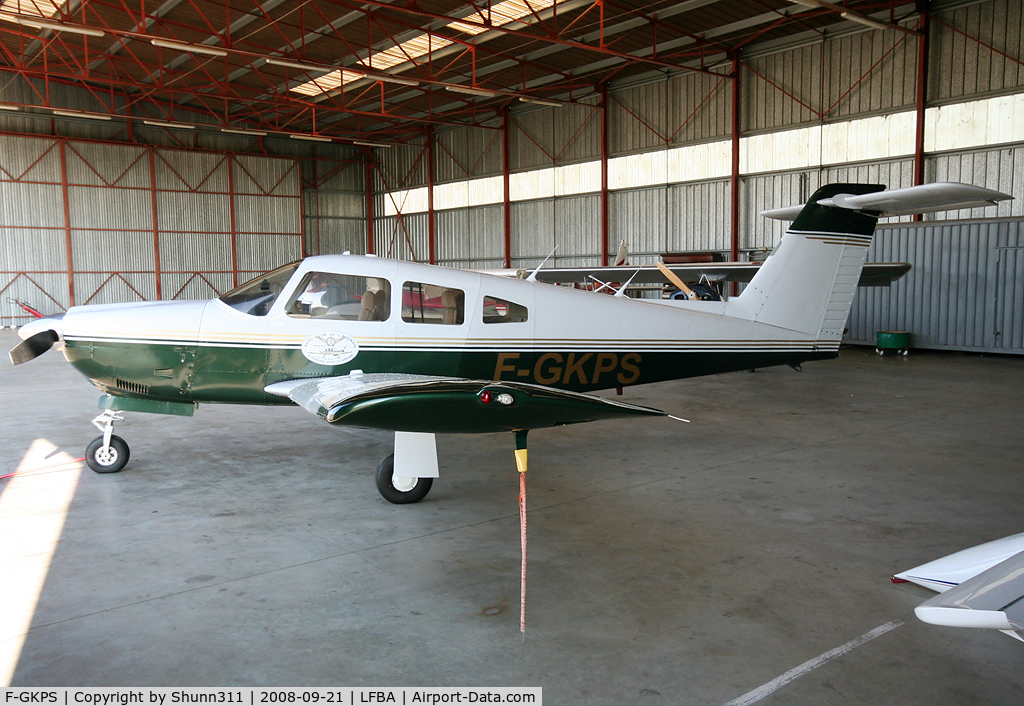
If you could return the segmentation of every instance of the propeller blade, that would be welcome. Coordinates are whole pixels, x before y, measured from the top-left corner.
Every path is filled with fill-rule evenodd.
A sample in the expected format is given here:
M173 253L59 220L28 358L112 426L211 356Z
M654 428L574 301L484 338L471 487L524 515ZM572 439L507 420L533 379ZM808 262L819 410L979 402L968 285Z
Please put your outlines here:
M14 365L18 365L29 361L41 355L50 349L59 339L58 334L52 330L45 330L29 337L10 350L9 354L11 360Z

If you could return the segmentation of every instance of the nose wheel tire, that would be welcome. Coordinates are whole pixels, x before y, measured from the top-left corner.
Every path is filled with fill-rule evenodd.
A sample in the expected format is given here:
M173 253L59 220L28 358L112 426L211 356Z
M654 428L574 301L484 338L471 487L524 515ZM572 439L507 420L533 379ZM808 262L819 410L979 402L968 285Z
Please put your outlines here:
M376 471L376 482L378 490L383 498L389 502L396 504L405 504L418 502L426 496L432 486L433 478L396 478L394 474L394 454L391 454L382 460Z
M129 447L123 439L115 435L111 435L109 447L105 448L103 436L98 437L91 442L86 449L85 460L90 469L97 473L115 473L121 471L128 462L130 454Z

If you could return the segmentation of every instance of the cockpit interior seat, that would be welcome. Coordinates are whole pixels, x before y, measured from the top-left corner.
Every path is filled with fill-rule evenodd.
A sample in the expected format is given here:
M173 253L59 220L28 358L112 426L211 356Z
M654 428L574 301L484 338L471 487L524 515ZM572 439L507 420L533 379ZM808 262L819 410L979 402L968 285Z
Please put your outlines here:
M454 325L458 323L458 301L456 293L449 289L442 291L441 300L443 308L443 315L442 324Z
M358 318L359 321L367 321L380 320L374 317L376 306L376 299L375 292L371 290L367 290L363 295L361 299L361 304L362 308Z
M374 303L373 316L372 320L377 321L385 321L388 317L388 293L383 290L374 291Z

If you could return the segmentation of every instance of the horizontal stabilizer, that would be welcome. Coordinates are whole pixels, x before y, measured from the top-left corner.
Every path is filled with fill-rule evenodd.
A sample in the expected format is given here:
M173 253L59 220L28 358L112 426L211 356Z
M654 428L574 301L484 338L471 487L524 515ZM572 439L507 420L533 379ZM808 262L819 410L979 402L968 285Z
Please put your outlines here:
M817 201L818 205L836 207L875 214L880 218L886 217L990 206L1013 197L1007 194L971 185L947 182L930 184L858 195L840 194ZM787 221L795 220L803 209L804 204L762 211L761 215L768 218Z
M983 628L1013 631L1024 630L1024 556L1021 552L925 602L915 609L916 616L924 622L945 626Z
M560 425L630 416L667 416L662 411L587 394L566 391L539 385L435 376L395 374L366 374L354 370L350 375L325 378L290 380L269 385L264 389L270 394L289 398L312 413L333 424L408 432L435 433L483 433L551 427Z

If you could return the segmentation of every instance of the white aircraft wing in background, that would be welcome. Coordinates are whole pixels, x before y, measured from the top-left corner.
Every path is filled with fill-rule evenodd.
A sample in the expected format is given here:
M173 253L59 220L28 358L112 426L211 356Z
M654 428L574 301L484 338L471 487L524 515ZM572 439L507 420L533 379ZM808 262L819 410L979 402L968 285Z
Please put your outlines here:
M667 279L657 266L621 266L565 267L545 268L537 271L536 281L561 284L574 283L590 283L589 275L593 275L605 281L624 282L630 279L636 284L667 283ZM761 266L761 262L723 262L719 263L699 263L669 264L665 266L682 280L691 283L698 282L705 278L711 281L738 282L749 282ZM905 275L911 268L910 263L866 263L857 286L885 286ZM517 274L524 279L531 270L520 270Z

